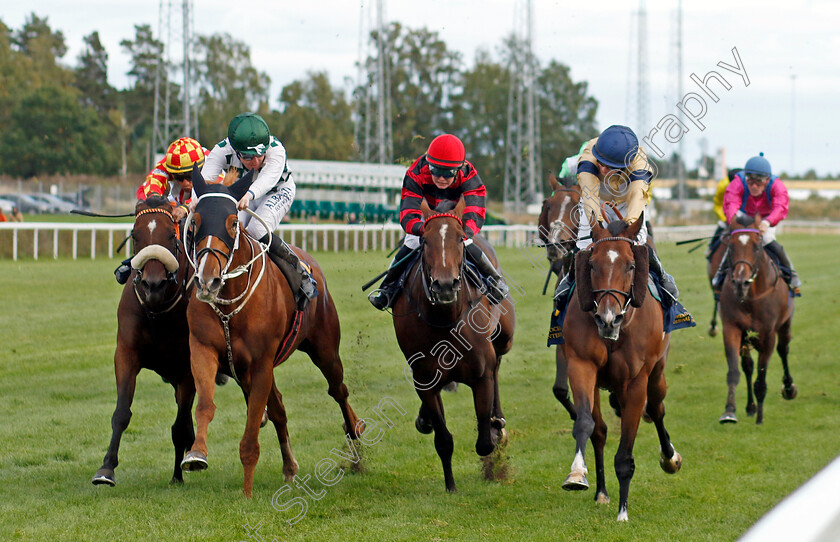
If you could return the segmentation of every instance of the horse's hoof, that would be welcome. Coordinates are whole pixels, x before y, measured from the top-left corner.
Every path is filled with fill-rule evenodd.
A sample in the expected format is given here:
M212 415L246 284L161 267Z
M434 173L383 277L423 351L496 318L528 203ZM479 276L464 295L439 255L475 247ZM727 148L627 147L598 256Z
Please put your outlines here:
M225 385L229 381L229 377L226 375L222 373L217 373L215 379L215 381L216 385L221 386Z
M506 421L504 417L491 417L491 426L495 428L500 430L506 427Z
M504 448L508 443L509 438L508 434L503 427L499 432L497 441L496 446L499 448Z
M442 387L442 390L448 392L456 392L458 387L458 382L454 381L452 381Z
M757 409L755 405L748 405L746 408L746 412L749 418L755 415L757 411Z
M429 421L423 419L418 415L415 421L415 426L418 431L423 434L430 434L433 430L433 424Z
M269 420L267 412L267 408L266 410L264 410L260 424L260 428L262 428L266 426Z
M484 457L490 455L494 451L495 447L491 441L485 443L477 442L475 448L476 452L480 457Z
M734 412L726 412L720 417L719 421L721 424L725 424L729 423L734 424L738 421L736 416Z
M709 327L708 331L708 335L711 337L715 337L717 334L717 329L714 327Z
M208 466L208 463L204 454L200 452L196 452L190 451L181 462L182 470L189 472L205 470Z
M112 487L116 486L114 471L111 469L103 469L98 470L91 482L95 485L106 485Z
M681 467L682 461L681 455L674 450L674 455L669 459L665 458L664 454L660 454L660 465L663 471L669 474L673 474L679 471Z
M795 384L791 384L790 388L783 388L781 393L783 398L787 400L791 400L795 398L798 394L798 390Z
M588 490L589 486L588 482L584 473L570 473L567 477L562 486L563 490L573 491Z
M596 494L595 501L596 503L601 504L609 504L610 500L610 499L609 495L605 492L604 491L600 491Z
M184 483L183 478L179 478L175 476L173 476L170 481L170 485L183 485Z

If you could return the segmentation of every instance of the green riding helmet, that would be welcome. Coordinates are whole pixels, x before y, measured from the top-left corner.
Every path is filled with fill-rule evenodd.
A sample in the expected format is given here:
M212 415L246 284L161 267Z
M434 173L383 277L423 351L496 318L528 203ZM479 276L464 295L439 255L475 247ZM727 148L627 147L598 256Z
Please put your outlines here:
M270 140L270 133L268 125L262 117L255 113L248 112L240 114L233 118L229 125L228 132L228 139L233 149L241 155L250 156L262 156L267 150Z

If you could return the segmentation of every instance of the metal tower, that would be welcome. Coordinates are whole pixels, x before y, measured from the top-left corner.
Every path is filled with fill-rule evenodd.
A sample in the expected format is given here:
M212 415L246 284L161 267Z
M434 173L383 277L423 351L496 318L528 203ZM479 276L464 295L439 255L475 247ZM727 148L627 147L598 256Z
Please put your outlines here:
M515 0L514 28L509 61L509 73L510 81L506 146L506 159L504 185L504 208L506 212L524 213L528 205L540 202L541 194L537 187L541 185L538 179L542 175L539 115L539 107L536 93L538 62L533 53L533 9L531 0Z
M678 0L678 4L676 16L676 43L677 65L676 76L677 74L677 93L679 101L683 100L683 61L682 38L682 0ZM681 137L678 144L677 181L677 190L676 197L681 203L685 198L685 180L686 174L684 164L683 142L685 138ZM684 124L684 116L680 108L678 116L680 122Z
M178 45L178 40L173 37L173 21L178 10L173 10L172 0L161 0L159 7L159 41L163 44L164 50L157 67L155 78L154 101L154 118L152 144L152 158L163 154L174 138L185 136L198 138L198 120L191 82L192 76L192 68L189 55L193 39L192 4L191 0L182 0L181 23L182 36L180 56L173 61L172 52ZM172 81L179 72L183 75L183 84L180 90L180 98L183 114L182 118L172 118L171 113L172 105L178 98L174 94Z
M649 120L649 99L650 95L649 86L647 43L647 17L645 0L640 0L638 11L631 14L630 44L628 48L628 76L628 90L626 100L626 122L633 127L637 134L641 137L650 131Z
M384 164L392 162L393 150L390 75L390 55L386 34L385 0L376 0L375 4L366 6L362 0L359 30L359 52L357 90L360 94L357 97L358 108L356 114L354 135L360 161Z

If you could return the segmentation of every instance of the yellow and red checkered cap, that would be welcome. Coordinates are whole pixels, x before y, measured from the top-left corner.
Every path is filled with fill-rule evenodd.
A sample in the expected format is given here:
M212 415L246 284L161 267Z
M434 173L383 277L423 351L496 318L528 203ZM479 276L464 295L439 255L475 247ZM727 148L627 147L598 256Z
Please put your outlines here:
M192 170L194 163L201 167L205 159L205 155L201 146L194 138L184 137L173 142L169 147L167 151L164 167L169 173L176 174L181 174L186 173Z

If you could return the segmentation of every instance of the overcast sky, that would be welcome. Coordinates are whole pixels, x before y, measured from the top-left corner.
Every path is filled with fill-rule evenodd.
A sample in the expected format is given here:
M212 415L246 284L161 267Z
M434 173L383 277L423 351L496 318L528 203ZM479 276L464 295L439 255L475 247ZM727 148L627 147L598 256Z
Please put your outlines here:
M642 138L668 115L678 115L677 103L692 93L685 105L694 112L706 109L699 126L686 119L687 132L682 138L684 153L690 166L698 159L703 138L709 155L725 147L729 167L740 166L751 156L763 151L776 172L815 169L820 173L840 174L840 2L829 0L791 0L776 4L755 0L683 0L683 51L682 96L677 93L674 15L678 0L647 1L647 42L650 92L646 127L637 126L635 109L628 113L628 63L635 44L633 14L639 3L614 0L585 2L533 0L535 15L534 48L543 66L553 59L570 66L572 78L589 82L590 93L599 101L597 120L600 130L612 124L630 124ZM265 1L257 4L212 0L194 0L194 23L197 34L229 33L249 46L255 67L271 76L271 107L277 108L280 88L311 70L326 70L335 85L347 88L356 77L361 3L357 0ZM69 50L63 62L75 66L84 36L96 30L109 54L109 79L118 89L127 87L128 57L120 50L119 41L134 36L134 24L148 23L158 33L158 0L42 0L36 3L5 1L0 20L13 29L19 29L30 11L47 18L51 27L64 33ZM515 0L386 0L386 18L409 27L435 29L450 48L461 52L467 66L471 66L478 47L495 52L503 37L513 32ZM719 81L709 81L709 89L719 98L716 103L690 79L692 72L702 79L713 69L732 87L727 91ZM679 144L667 142L661 132L649 139L666 154L676 151ZM736 48L745 77L719 66L719 61L737 69ZM175 26L181 25L180 1L172 0ZM564 157L555 158L558 169Z

